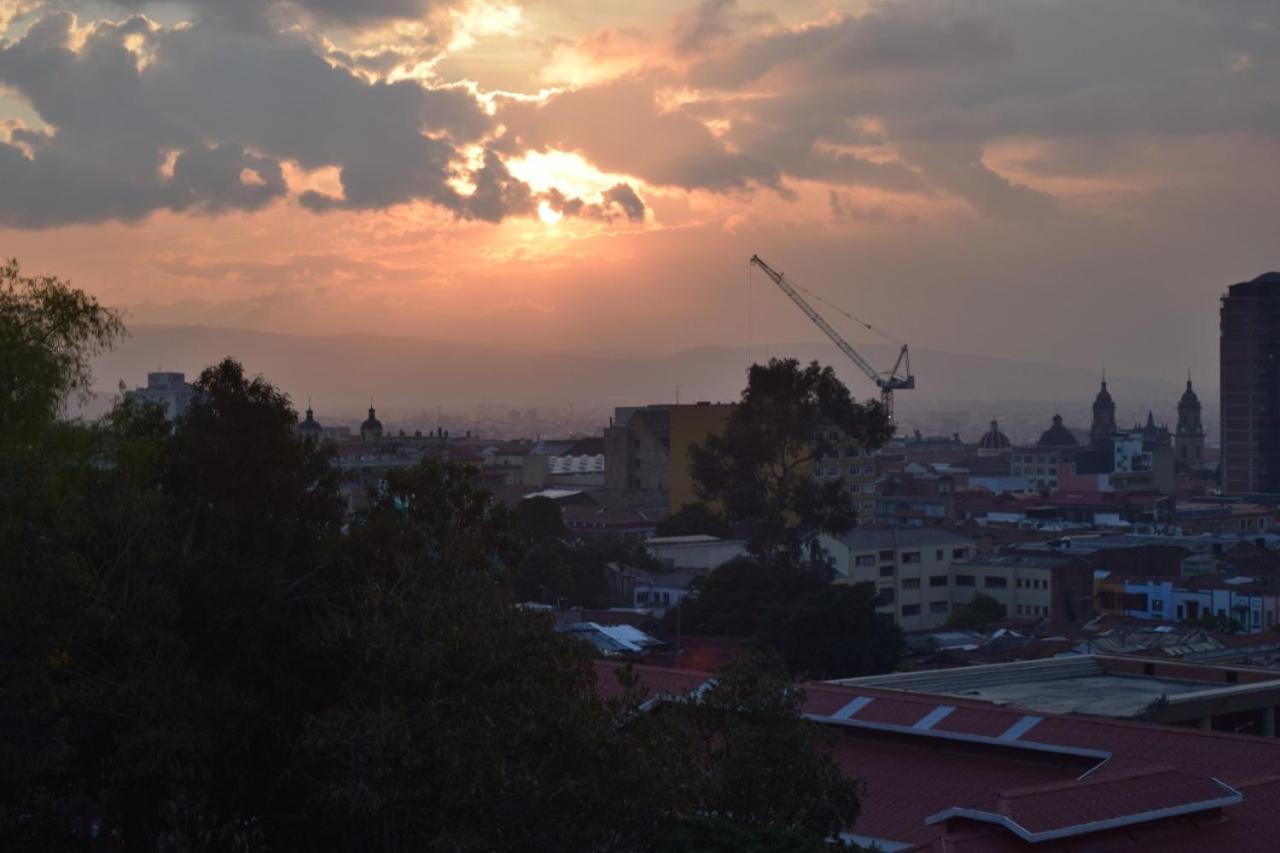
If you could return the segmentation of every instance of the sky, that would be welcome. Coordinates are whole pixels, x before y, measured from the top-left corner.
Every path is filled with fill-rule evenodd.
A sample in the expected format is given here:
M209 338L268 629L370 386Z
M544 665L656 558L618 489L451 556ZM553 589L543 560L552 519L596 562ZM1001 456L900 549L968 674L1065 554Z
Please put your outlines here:
M830 302L920 347L1059 364L1178 381L1189 371L1211 385L1217 374L1217 299L1228 285L1280 267L1280 6L1272 0L870 0L855 2L720 0L116 0L0 0L0 255L18 258L28 272L62 274L139 323L196 324L304 334L376 332L529 351L623 355L822 338L747 261L755 253ZM868 338L855 322L832 314L854 341Z

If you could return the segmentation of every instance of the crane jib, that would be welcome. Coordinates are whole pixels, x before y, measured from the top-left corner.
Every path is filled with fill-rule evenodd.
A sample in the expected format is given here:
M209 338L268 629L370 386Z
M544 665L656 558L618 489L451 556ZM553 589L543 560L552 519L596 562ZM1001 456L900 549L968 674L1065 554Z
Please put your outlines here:
M881 399L890 416L892 416L892 394L894 390L908 390L915 388L915 377L910 372L909 348L904 342L892 370L886 374L878 371L848 343L781 273L773 269L757 255L753 255L749 264L759 267L842 352L881 390ZM900 376L898 371L905 368L905 374Z

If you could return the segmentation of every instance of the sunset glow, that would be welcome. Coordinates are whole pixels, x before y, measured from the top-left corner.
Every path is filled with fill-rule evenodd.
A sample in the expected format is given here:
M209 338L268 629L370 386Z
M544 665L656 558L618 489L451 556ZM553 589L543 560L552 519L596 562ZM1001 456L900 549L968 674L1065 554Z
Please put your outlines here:
M1122 359L1146 375L1212 352L1212 335L1159 329L1134 348L1123 326L1152 299L1188 309L1203 302L1205 271L1229 255L1245 272L1275 264L1265 257L1280 178L1280 150L1266 106L1274 101L1280 8L1224 6L1212 23L1184 9L1156 18L1103 2L982 0L959 8L917 0L803 3L585 0L377 0L351 5L324 0L101 4L9 0L0 4L0 251L32 268L66 275L142 322L207 323L303 333L383 330L502 346L662 350L742 343L741 264L755 252L766 253L828 296L936 348L1092 365ZM814 341L817 332L783 305L753 319L757 339ZM999 325L982 307L998 304L1022 319ZM536 287L539 311L519 314L528 290ZM1185 46L1133 53L1131 44ZM1114 281L1155 283L1116 290ZM1071 329L1087 323L1093 343Z

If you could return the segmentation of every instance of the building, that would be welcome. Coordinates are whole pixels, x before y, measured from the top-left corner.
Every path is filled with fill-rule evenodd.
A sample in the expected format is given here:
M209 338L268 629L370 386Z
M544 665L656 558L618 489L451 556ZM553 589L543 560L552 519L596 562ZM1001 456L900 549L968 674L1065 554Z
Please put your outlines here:
M185 374L178 372L152 372L147 374L147 385L143 388L137 388L127 394L130 399L149 404L158 405L163 411L167 420L175 420L183 415L194 398L195 390L193 386L185 382Z
M1104 377L1099 391L1092 406L1092 419L1090 431L1090 443L1096 445L1103 444L1118 432L1116 417L1116 405L1107 388L1106 382Z
M1178 417L1174 437L1174 447L1178 467L1184 470L1193 471L1201 470L1205 465L1204 451L1205 437L1201 417L1201 404L1192 387L1192 380L1188 377L1185 391L1179 401L1177 408Z
M1098 605L1102 611L1132 618L1155 620L1195 621L1206 615L1238 620L1245 633L1255 634L1274 631L1280 609L1280 589L1256 583L1254 578L1240 576L1225 578L1195 575L1175 578L1109 577L1099 586Z
M965 562L955 562L952 566L952 608L966 605L979 593L989 596L1004 606L1006 618L1013 621L1047 619L1060 623L1079 624L1091 618L1094 612L1094 568L1086 562L1077 558L1015 555L979 555Z
M989 457L1007 455L1012 452L1012 445L1009 439L1000 429L997 420L991 420L989 431L981 437L978 444L978 457Z
M746 543L741 540L722 539L714 536L698 534L680 536L652 537L645 542L647 550L657 560L672 569L712 570L732 560L746 555Z
M1250 281L1231 286L1220 302L1220 372L1222 450L1221 473L1222 489L1229 494L1260 493L1280 493L1280 272L1268 272Z
M671 512L676 512L682 507L697 500L695 485L690 469L689 449L691 445L703 445L710 435L723 433L735 404L716 404L701 402L693 405L677 405L668 407L670 442L671 450L666 478L669 492L668 505Z
M1054 492L1058 489L1061 466L1070 461L1079 445L1078 440L1064 424L1060 414L1054 414L1050 428L1044 431L1034 447L1015 448L1012 453L1010 473L1012 477L1025 479L1036 491Z
M883 478L876 484L875 519L878 524L920 525L945 523L955 519L956 476L927 469L918 463L911 463L906 469Z
M368 418L360 425L360 432L361 440L366 442L377 441L383 437L383 426L376 416L374 407L371 405L368 411Z
M907 631L938 627L946 622L951 613L953 597L951 568L954 562L968 560L974 553L976 543L970 538L938 528L920 527L895 527L881 528L857 527L838 537L823 534L820 539L821 545L834 562L836 583L874 583L879 596L880 611L891 615L902 628Z
M1200 716L1194 726L1159 725L1122 716L1029 710L984 698L990 686L980 686L976 695L853 681L803 684L803 716L825 729L831 755L846 776L865 782L858 819L840 833L841 839L881 851L1073 851L1077 853L1160 850L1164 853L1200 853L1207 850L1269 850L1280 827L1280 739L1233 733L1261 731L1272 714L1249 698L1275 703L1274 673L1244 668L1200 667L1175 669L1176 664L1119 658L1068 660L1075 677L1048 661L942 671L958 676L981 670L1019 683L1034 698L1038 684L1073 698L1106 697L1102 690L1080 691L1096 678L1120 687L1129 707L1151 707L1170 687L1169 707ZM672 703L694 700L708 686L708 674L639 665L632 670L648 695L640 709L659 714ZM596 663L596 689L604 699L624 694L615 662ZM1240 714L1230 710L1236 702L1244 702ZM1197 727L1207 716L1211 729Z
M1227 732L1244 731L1274 739L1276 735L1276 706L1280 704L1280 672L1257 668L1216 666L1176 661L1101 655L1075 655L1054 659L1026 661L839 680L839 684L941 696L976 698L1028 713L1081 714L1119 720L1138 720Z

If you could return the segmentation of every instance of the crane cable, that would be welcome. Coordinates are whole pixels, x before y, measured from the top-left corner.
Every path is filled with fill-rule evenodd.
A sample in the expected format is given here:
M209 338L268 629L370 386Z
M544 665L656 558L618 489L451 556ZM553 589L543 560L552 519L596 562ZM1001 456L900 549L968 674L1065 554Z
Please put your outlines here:
M907 343L902 339L892 335L843 309L816 293L802 286L791 277L786 275L787 280L795 287L834 311L852 320L887 341L896 344L902 344Z

